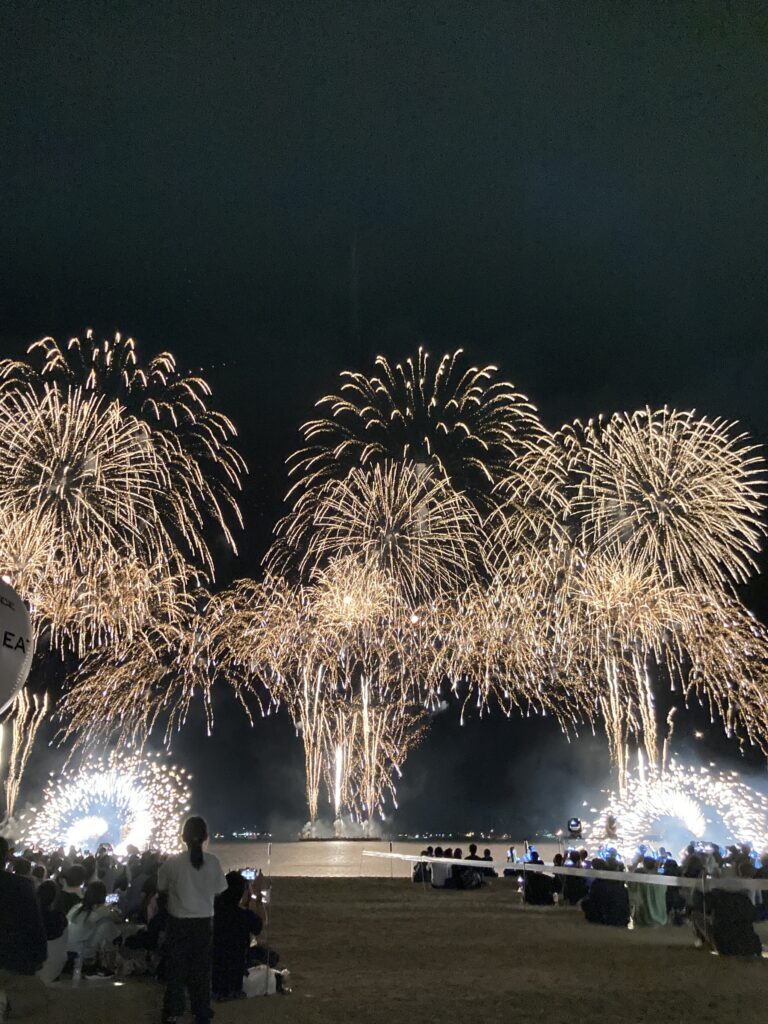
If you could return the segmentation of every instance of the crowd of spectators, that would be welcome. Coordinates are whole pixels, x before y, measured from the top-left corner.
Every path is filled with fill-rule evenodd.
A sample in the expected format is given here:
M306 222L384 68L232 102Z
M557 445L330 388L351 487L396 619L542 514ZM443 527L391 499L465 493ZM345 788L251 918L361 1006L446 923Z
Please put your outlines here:
M216 857L203 849L208 830L202 818L189 818L184 828L185 852L170 857L129 847L126 857L117 857L109 846L101 846L95 853L61 848L52 853L29 849L16 851L7 839L0 837L0 1021L9 1004L44 1004L46 986L58 981L120 977L135 973L152 975L166 986L163 1020L171 1024L185 1013L187 992L197 1021L208 1021L212 1015L209 1001L240 998L249 969L257 964L277 965L277 954L258 943L268 911L268 884L259 871L250 880L237 870L224 875Z
M713 844L693 843L684 851L679 863L662 846L656 853L642 845L628 865L612 847L591 856L587 848L573 849L554 855L552 867L580 869L583 873L547 872L535 847L529 847L521 860L510 847L504 873L519 888L525 903L533 905L580 907L588 923L625 928L672 927L690 924L696 945L724 955L759 956L763 947L753 925L768 918L768 852L759 859L748 845L719 848ZM430 881L434 888L473 888L494 872L490 850L480 859L473 844L468 860L492 862L475 884L466 884L467 861L460 865L423 861L414 864L413 881ZM421 856L462 860L461 851L429 847ZM676 884L672 878L701 879L702 885ZM662 883L642 880L643 875L661 876L671 881ZM765 878L765 893L758 886L737 884ZM718 879L735 879L738 883L718 884Z
M483 886L487 877L496 877L491 850L485 849L482 857L479 856L477 845L473 843L468 847L468 854L465 858L460 848L427 847L420 855L426 858L445 858L453 860L456 864L433 863L428 860L417 862L414 866L412 877L413 881L429 884L434 888L449 889L471 889Z

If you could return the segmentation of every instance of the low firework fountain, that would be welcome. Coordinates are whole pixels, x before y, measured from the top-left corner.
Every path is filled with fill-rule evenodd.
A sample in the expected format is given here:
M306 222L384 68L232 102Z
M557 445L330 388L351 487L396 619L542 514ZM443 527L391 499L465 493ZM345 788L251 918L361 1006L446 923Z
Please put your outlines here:
M674 853L693 840L706 840L722 845L748 843L758 850L768 849L768 797L741 781L738 771L720 771L713 762L704 768L685 765L671 759L662 770L644 764L640 756L636 769L628 776L625 796L610 794L609 801L594 823L585 827L585 838L592 847L599 843L616 846L625 856L632 856L642 842L653 846L664 845Z
M165 762L161 755L132 754L101 759L89 758L75 771L65 771L51 778L44 792L40 809L31 809L19 819L23 844L47 850L70 846L95 851L100 843L111 843L121 855L130 845L140 849L151 848L166 852L178 850L183 815L189 811L190 792L188 784L190 777L185 771Z

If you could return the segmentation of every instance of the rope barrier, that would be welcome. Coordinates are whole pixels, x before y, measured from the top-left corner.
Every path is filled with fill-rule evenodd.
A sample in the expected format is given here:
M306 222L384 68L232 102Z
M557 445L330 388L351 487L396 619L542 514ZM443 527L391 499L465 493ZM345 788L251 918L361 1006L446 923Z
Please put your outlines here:
M501 862L482 860L463 860L362 850L362 856L381 859L396 860L412 863L437 863L481 869L492 868L501 872L509 868L524 874L530 871L591 879L599 878L608 880L693 889L701 884L710 889L721 889L735 891L768 891L768 879L746 879L730 877L685 877L626 871L613 871L566 867L527 862Z

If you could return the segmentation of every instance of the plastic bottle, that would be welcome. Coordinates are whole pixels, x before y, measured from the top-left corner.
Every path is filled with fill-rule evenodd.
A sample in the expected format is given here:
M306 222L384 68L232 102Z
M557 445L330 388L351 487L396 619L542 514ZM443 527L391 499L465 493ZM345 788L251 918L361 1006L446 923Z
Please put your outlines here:
M74 987L80 985L82 978L82 959L78 954L75 958L73 966L72 983Z

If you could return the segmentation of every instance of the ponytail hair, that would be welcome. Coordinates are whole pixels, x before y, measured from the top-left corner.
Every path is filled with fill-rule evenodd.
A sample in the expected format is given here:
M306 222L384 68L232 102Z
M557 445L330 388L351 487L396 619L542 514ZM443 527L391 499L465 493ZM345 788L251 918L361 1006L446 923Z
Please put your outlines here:
M199 870L203 865L204 860L203 853L203 843L208 839L208 829L205 821L202 817L194 816L187 819L183 827L182 838L189 851L190 862L195 869Z
M82 902L78 904L73 914L73 919L83 914L87 920L94 909L105 904L107 893L106 885L100 881L92 881L86 886Z

